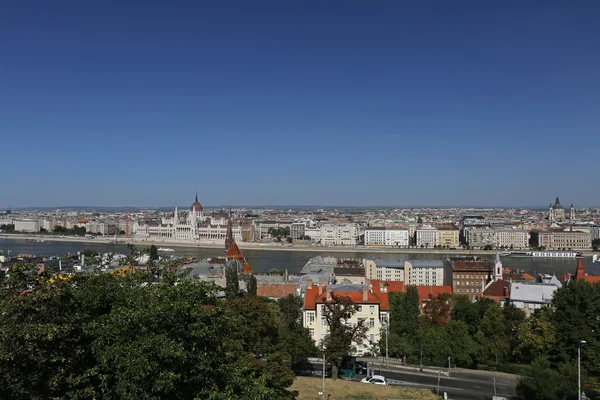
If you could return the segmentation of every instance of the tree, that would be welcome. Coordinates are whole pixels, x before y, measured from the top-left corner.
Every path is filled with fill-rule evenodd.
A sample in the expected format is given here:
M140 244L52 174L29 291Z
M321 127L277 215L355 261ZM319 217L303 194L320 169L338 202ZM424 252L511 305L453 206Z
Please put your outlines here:
M294 363L302 363L308 357L316 354L317 350L308 329L303 326L302 321L302 301L300 297L292 295L288 296L277 301L279 308L278 316L279 324L280 348L291 356Z
M14 233L15 231L15 225L13 224L3 224L1 225L0 226L0 231L2 231L8 233Z
M505 323L504 316L499 304L493 302L487 308L479 324L479 327L475 337L479 350L478 361L483 362L504 362L509 351L509 346L508 339L505 333Z
M520 377L516 390L522 400L550 400L561 399L568 395L577 392L577 372L574 367L566 365L561 366L559 369L552 368L550 362L546 359L537 359L532 362L531 367L528 374Z
M420 321L420 305L418 292L415 286L408 286L405 293L388 293L389 309L389 332L388 345L390 354L397 356L404 356L413 352L420 341L421 332Z
M519 361L525 363L529 363L536 359L541 358L547 359L556 342L554 328L551 322L553 312L551 308L538 309L532 316L519 324L516 336L516 345L513 351L514 357Z
M451 307L448 296L435 296L424 302L423 311L421 317L421 322L424 328L441 327L447 324L450 319L450 311Z
M354 344L361 345L366 338L366 333L368 328L366 319L359 319L355 324L349 321L358 309L349 297L345 296L338 296L332 293L331 300L324 303L324 309L323 316L326 321L328 329L328 333L322 343L322 347L326 353L326 357L339 367L342 357L352 353Z
M239 296L239 283L237 267L236 265L226 266L226 281L225 294L228 299L232 299Z
M483 248L483 250L490 251L488 250L493 250L493 246L488 244L489 245L485 245Z
M252 296L256 296L257 294L257 280L255 276L253 275L249 278L248 282L247 287L248 294Z
M292 395L285 390L293 378L286 355L272 346L259 358L247 348L247 323L264 315L252 328L269 337L277 324L269 320L269 308L261 304L239 313L226 307L217 297L217 288L214 284L181 278L175 283L169 279L146 285L154 279L145 270L121 276L114 274L74 274L65 279L50 279L47 271L35 278L35 265L10 274L9 280L4 280L0 294L0 382L3 397L17 400L35 398L129 398L152 399L197 398L218 400L233 399L291 399ZM23 285L33 285L31 293L18 295Z
M598 251L598 250L600 247L600 239L593 239L592 242L592 246L594 251ZM1 230L1 226L0 228Z
M152 244L149 249L149 252L150 260L155 261L159 259L158 251L157 247L153 244Z

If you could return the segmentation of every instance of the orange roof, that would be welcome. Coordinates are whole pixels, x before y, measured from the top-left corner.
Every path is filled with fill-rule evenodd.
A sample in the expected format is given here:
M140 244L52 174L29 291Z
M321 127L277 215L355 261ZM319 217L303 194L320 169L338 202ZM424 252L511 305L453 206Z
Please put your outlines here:
M419 296L420 303L422 304L424 299L430 299L439 296L443 294L452 294L452 286L416 286Z
M341 297L348 297L354 304L374 303L381 304L382 301L379 295L369 290L367 293L367 301L363 300L363 291L337 291L333 290L331 294ZM314 309L317 303L324 303L328 301L326 287L322 288L322 292L319 296L319 285L315 285L311 288L307 288L305 296L304 307L306 309ZM382 298L385 295L387 303L387 295L381 294Z
M248 262L244 260L244 261L241 272L244 274L252 274L253 272L253 271Z
M579 259L577 268L575 276L575 280L584 280L585 282L592 283L600 282L600 276L594 276L588 275L586 274L583 266L582 259Z
M522 279L527 280L531 280L535 281L537 279L531 275L527 273L523 273L525 274L522 274Z
M235 241L234 241L227 252L226 257L228 259L241 260L245 259L244 258Z
M138 271L134 268L130 266L124 266L124 267L111 271L110 274L114 275L116 274L122 277L128 274L133 273Z
M374 292L380 295L381 301L380 309L385 310L389 308L388 293L401 292L406 292L406 287L402 281L385 281L371 280L370 282ZM422 304L424 300L444 294L452 294L452 286L415 286L418 292L420 304ZM380 293L380 290L382 283L386 290L386 293Z

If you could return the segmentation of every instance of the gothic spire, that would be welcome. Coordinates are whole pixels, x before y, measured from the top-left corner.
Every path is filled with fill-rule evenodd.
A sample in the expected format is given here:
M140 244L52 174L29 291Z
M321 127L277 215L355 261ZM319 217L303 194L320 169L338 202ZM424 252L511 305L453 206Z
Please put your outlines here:
M234 241L233 236L231 218L231 210L228 218L227 229L227 230L225 242L225 248L226 252L229 250Z

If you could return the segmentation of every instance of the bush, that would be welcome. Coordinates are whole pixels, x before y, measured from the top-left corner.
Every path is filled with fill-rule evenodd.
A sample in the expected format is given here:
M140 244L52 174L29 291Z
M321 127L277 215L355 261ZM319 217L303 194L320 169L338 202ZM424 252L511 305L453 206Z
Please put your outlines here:
M524 376L529 374L531 367L530 365L522 364L512 364L494 363L492 362L487 364L478 364L477 369L484 370L502 372L507 373Z

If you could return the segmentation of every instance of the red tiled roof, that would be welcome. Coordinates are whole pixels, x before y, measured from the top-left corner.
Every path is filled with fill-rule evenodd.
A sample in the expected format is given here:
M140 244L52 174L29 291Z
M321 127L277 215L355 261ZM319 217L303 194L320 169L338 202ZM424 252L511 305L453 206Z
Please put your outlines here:
M584 280L585 282L592 283L600 282L600 276L593 276L585 274L585 271L583 266L582 259L579 259L577 268L575 276L575 280Z
M283 298L289 295L296 295L300 284L284 283L258 283L257 288L257 295L260 296L275 298Z
M241 272L244 274L252 274L253 272L253 271L248 262L244 260L244 261Z
M348 297L353 303L357 304L372 303L381 304L382 302L380 296L385 295L383 294L379 295L369 290L367 293L367 301L363 300L363 291L334 291L331 293L336 296L344 297ZM322 303L327 302L327 290L324 286L321 295L319 295L319 285L314 285L311 289L307 288L305 296L304 307L306 309L314 309L317 303Z
M510 283L504 280L500 279L491 284L483 293L483 297L505 298L509 298L510 292Z
M489 261L474 261L466 262L462 261L452 262L452 267L454 271L459 270L464 270L483 271L487 272L489 270L493 270L493 263Z
M452 294L452 286L416 286L417 290L418 290L420 303L422 304L424 299L427 299L437 297L443 294Z
M236 243L234 241L227 252L226 257L228 259L240 260L244 259L244 258Z

